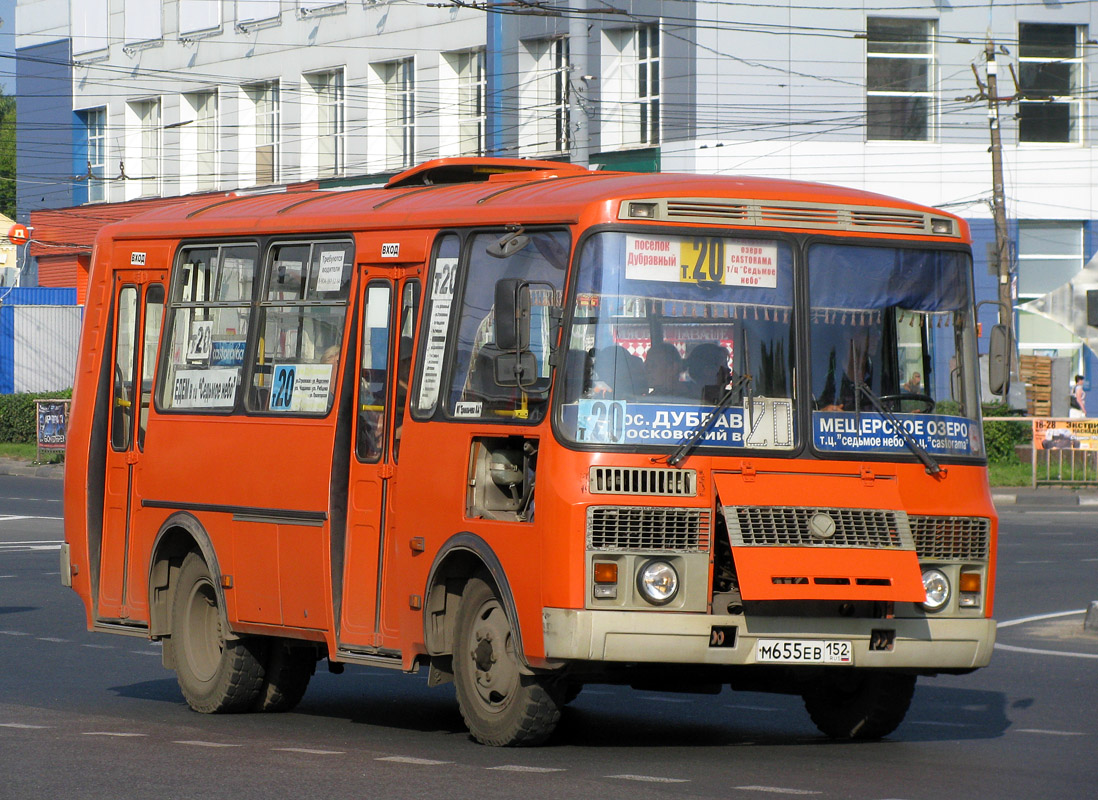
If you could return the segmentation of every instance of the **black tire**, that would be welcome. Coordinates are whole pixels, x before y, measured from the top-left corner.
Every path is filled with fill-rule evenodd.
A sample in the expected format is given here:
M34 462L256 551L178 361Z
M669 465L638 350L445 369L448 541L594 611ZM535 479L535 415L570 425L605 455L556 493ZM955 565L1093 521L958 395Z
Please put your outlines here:
M292 646L289 642L276 640L270 645L265 666L265 675L262 687L251 710L277 713L289 711L296 707L305 694L317 662L316 651L310 647Z
M192 552L185 557L179 572L172 596L171 628L177 678L181 691L189 706L200 713L221 713L246 711L256 702L264 682L264 645L261 639L235 638L225 641L215 583L206 564L198 553Z
M903 720L912 700L917 676L864 670L850 671L822 678L803 694L805 706L813 722L821 732L832 738L852 740L869 740L882 738L895 730Z
M504 608L492 586L482 579L473 577L466 585L458 614L453 659L454 681L460 711L471 734L480 743L493 746L531 746L543 743L552 733L560 718L560 705L547 683L535 676L523 674L515 649L516 642Z

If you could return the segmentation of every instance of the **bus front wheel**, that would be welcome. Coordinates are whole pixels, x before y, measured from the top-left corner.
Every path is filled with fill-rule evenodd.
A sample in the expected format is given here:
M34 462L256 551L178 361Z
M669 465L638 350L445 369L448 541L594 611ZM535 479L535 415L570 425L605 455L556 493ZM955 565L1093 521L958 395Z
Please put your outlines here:
M467 584L463 593L457 623L453 664L455 688L460 711L473 737L480 743L495 746L527 746L541 744L551 735L560 718L560 705L546 683L535 676L523 674L516 651L516 641L504 608L493 587L481 578L473 578Z
M868 740L882 738L896 729L906 714L914 693L917 676L892 673L844 670L821 678L802 694L806 708L813 722L821 732L832 738L854 740Z
M206 563L198 553L192 552L185 557L179 572L172 600L172 642L175 653L175 667L180 688L189 706L200 713L222 713L248 710L258 699L264 684L262 642L258 639L226 639L222 627L222 620L215 584Z

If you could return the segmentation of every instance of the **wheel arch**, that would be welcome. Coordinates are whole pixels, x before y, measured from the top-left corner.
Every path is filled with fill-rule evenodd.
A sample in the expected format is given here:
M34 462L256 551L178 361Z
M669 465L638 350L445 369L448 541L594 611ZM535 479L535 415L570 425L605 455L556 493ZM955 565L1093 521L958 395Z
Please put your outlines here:
M174 577L187 554L195 550L201 555L209 570L217 595L218 605L222 618L223 630L229 631L224 590L219 579L221 574L216 552L209 535L198 519L188 512L177 512L167 518L158 531L153 543L149 569L149 592L150 636L155 638L171 636L171 589Z
M511 627L517 646L516 652L524 669L530 669L522 643L522 632L512 591L503 566L489 544L478 535L468 532L452 535L437 552L426 581L423 627L424 642L429 656L452 655L458 608L465 583L479 573L486 573L494 585Z

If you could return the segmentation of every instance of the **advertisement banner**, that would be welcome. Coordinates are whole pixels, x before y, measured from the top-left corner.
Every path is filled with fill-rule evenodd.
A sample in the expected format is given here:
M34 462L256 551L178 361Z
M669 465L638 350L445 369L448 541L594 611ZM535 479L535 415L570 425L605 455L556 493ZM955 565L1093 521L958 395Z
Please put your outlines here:
M1075 449L1082 450L1098 450L1098 420L1082 419L1053 419L1043 418L1033 420L1033 446L1035 450Z
M36 400L37 422L37 445L40 450L65 450L67 423L69 404L69 400Z

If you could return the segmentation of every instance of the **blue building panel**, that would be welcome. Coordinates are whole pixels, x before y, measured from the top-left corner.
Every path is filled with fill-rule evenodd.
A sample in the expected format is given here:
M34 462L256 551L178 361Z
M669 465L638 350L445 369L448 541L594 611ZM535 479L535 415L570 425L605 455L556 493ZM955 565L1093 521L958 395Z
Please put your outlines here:
M39 287L15 287L5 294L0 293L0 305L69 306L77 305L77 291L75 287L65 288Z
M16 146L20 179L17 184L17 220L27 224L30 211L68 207L75 204L73 189L73 162L74 140L77 135L83 136L83 131L75 129L73 123L73 71L70 39L65 39L19 49L16 54L17 96L17 117Z

